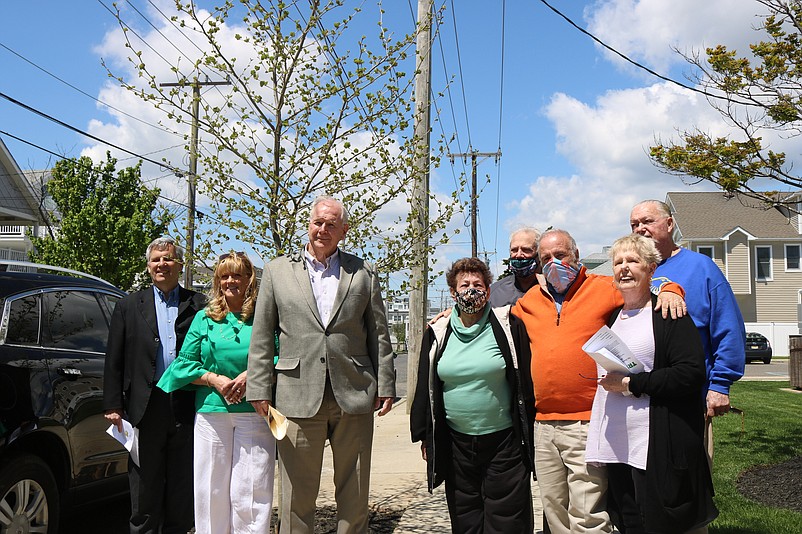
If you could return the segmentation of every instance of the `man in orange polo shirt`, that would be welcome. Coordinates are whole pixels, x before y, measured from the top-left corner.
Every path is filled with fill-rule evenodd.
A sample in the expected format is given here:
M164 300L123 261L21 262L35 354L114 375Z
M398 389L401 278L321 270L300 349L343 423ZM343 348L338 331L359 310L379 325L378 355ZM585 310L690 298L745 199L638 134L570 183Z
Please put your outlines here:
M585 464L585 445L592 404L596 389L596 363L580 348L607 321L612 311L624 303L611 277L589 274L579 263L579 252L575 241L567 231L553 228L543 233L538 242L538 254L544 279L518 300L511 311L525 323L531 343L532 357L531 363L536 402L535 445L535 466L545 516L552 534L569 534L573 532L609 533L613 530L606 511L606 475L603 468ZM656 309L662 308L664 316L670 309L672 316L684 314L684 300L673 293L682 293L682 288L669 283L669 293L662 293Z

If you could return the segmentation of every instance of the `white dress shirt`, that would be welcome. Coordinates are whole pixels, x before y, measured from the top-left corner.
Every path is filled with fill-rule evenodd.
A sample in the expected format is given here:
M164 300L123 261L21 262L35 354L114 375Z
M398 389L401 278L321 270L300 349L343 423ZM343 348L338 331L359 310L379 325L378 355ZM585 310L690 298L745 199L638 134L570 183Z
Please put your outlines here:
M333 254L325 259L325 263L320 262L304 247L304 255L311 284L320 317L324 325L328 325L336 294L339 282L340 272L340 267L339 248Z

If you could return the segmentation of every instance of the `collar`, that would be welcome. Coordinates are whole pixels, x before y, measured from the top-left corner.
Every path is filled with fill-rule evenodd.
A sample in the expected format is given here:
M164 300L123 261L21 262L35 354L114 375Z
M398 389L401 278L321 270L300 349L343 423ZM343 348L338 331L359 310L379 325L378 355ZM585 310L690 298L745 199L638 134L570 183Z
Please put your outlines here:
M339 260L339 247L329 256L325 258L323 262L318 261L308 250L308 246L303 246L303 256L307 264L312 268L318 270L327 270L331 266L333 261L335 261L335 255Z
M176 287L167 293L162 292L157 286L153 285L154 296L163 302L168 304L173 304L178 302L179 292L180 285L176 285Z

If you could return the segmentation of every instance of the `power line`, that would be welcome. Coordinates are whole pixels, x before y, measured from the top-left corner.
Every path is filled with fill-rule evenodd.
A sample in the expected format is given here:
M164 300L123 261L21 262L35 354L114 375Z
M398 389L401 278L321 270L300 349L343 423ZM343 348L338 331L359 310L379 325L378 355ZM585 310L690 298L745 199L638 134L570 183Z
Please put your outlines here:
M46 148L2 130L0 130L0 134L1 134L37 149L61 159L70 159L63 155L57 153ZM188 206L178 201L159 194L157 198L180 206L184 208L188 208ZM207 216L199 212L197 212L202 216Z
M499 117L498 140L498 152L501 153L502 137L504 86L505 61L506 15L506 0L502 0L501 35L500 85L499 102ZM497 161L496 201L495 212L495 228L498 229L499 219L499 214L501 182L501 166L500 161ZM493 232L493 247L494 255L497 248L497 239L498 231Z
M593 34L578 25L571 19L545 0L539 0L548 8L566 21L577 30L589 37L598 44L634 66L647 72L657 78L694 92L713 98L746 106L764 107L759 104L735 100L729 97L710 93L702 89L690 86L659 73L632 59L623 53L604 42Z
M81 94L91 99L104 106L130 118L144 124L160 130L175 135L182 135L163 127L149 122L130 114L95 97L56 75L2 43L0 43L0 47L15 55L32 66Z
M0 97L5 99L13 104L53 122L74 132L89 138L100 143L116 149L133 156L166 169L170 169L178 175L183 175L184 172L164 162L159 162L109 142L73 126L50 115L28 105L0 91Z
M103 0L97 0L120 24L124 26L125 31L129 31L139 39L142 43L167 64L167 66L181 76L185 77L178 67L174 65L168 60L146 40L121 18L120 13L118 8L116 13L103 2Z
M466 128L468 137L468 148L472 148L471 133L467 105L467 100L464 82L463 69L462 70L460 48L458 36L456 17L456 13L453 0L451 0L452 14L452 20L453 22L459 73L460 75L460 81L462 89L462 93L463 105L465 113Z

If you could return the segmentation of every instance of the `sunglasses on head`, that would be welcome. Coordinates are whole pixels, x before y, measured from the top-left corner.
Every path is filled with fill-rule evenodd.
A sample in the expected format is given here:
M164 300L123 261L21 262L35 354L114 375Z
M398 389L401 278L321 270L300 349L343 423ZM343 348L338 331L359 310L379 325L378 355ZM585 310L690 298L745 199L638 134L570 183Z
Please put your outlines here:
M218 262L228 258L234 256L241 258L245 258L246 254L242 251L232 251L227 253L221 254L218 258Z

